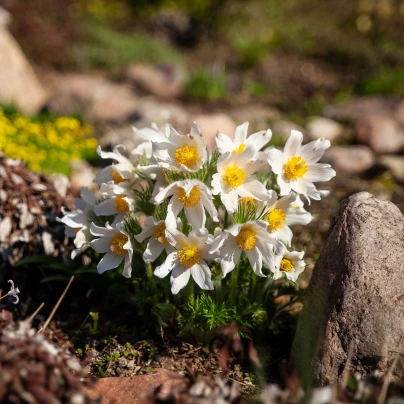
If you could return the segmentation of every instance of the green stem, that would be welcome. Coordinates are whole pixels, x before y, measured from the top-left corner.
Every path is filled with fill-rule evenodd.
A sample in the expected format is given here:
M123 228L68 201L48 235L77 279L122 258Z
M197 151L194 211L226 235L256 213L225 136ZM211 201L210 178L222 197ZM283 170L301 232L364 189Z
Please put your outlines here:
M148 277L150 279L154 278L153 277L153 269L151 263L147 263L146 266Z
M186 288L186 294L189 301L193 302L195 300L194 297L194 282L192 278L192 276L189 280L188 284Z

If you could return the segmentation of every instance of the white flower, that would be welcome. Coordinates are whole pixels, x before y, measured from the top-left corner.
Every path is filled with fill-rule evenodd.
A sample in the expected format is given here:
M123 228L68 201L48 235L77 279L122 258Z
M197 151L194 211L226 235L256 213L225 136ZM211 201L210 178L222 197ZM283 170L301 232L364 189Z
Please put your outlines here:
M100 146L97 147L97 152L100 157L104 159L111 159L117 162L117 163L109 165L101 170L96 176L93 182L99 184L106 183L112 181L116 184L119 184L125 182L130 182L134 176L135 167L130 160L121 154L121 150L125 150L125 147L122 145L117 145L113 150L113 152L103 152Z
M154 274L162 279L171 272L171 290L174 295L186 286L191 275L198 286L205 290L213 290L213 285L211 278L211 272L205 260L211 260L213 256L209 253L209 249L212 239L206 229L193 231L187 236L175 229L166 229L166 236L169 242L177 250L168 255L166 261L161 265L155 269Z
M294 206L296 202L297 194L291 193L278 199L276 192L272 190L267 193L269 193L269 198L265 203L265 209L263 218L267 223L267 230L275 239L279 240L288 245L290 245L293 235L292 230L288 227L291 225L307 225L312 219L312 215L303 209L303 204L299 198L301 205L297 202L298 205Z
M100 190L104 200L95 206L94 211L97 216L108 216L123 213L127 213L133 211L135 202L134 199L133 191L124 187L117 185L112 182L107 183L109 184L102 184Z
M144 241L145 239L149 239L145 252L143 254L143 258L146 263L154 262L161 254L164 249L167 254L171 253L174 249L168 242L165 231L166 231L166 224L164 220L156 221L150 216L148 216L145 221L145 224L142 232L135 236L136 241L140 243Z
M154 198L154 203L160 203L168 197L172 195L167 208L167 216L166 220L168 227L176 227L176 219L183 208L187 219L194 229L202 229L205 225L206 217L205 208L214 221L218 221L217 212L212 200L213 198L210 190L205 184L197 180L185 180L172 183L157 194Z
M304 271L305 267L305 263L303 259L304 251L300 252L294 251L290 252L286 250L283 254L280 255L275 258L275 269L273 279L277 279L281 278L284 274L290 281L296 282L300 274Z
M266 162L254 159L255 152L255 148L251 146L247 146L242 154L237 154L225 153L219 157L217 165L218 173L214 174L212 180L212 193L215 195L220 194L221 200L224 205L229 212L236 212L239 197L251 197L258 200L264 200L268 197L266 187L252 175Z
M168 141L167 135L160 130L157 125L153 123L151 128L146 128L138 129L134 127L133 128L135 135L144 141L137 146L131 153L133 155L137 155L141 156L145 155L149 160L152 156L152 142L160 143Z
M165 174L165 169L160 166L156 165L151 165L147 166L138 166L138 170L142 171L146 176L155 181L151 200L154 204L154 197L161 191L169 185L166 179Z
M255 157L258 158L265 159L266 157L262 153L256 154L272 139L272 133L269 129L265 131L264 130L253 134L247 137L249 123L246 122L241 125L237 127L235 133L234 140L228 136L219 131L216 136L216 142L218 150L222 154L228 152L239 154L243 152L247 146L251 146L255 149L256 153Z
M100 227L92 223L90 228L91 234L99 238L92 240L90 244L91 246L96 252L105 254L97 266L97 269L100 274L106 271L118 267L124 260L124 266L123 275L128 278L131 276L132 267L131 266L132 262L133 250L130 240L129 234L126 233L123 228L122 217L119 215L112 224L106 223L106 227Z
M87 188L81 188L81 199L76 199L75 204L79 212L69 213L62 207L62 212L64 217L57 220L65 224L65 235L68 237L74 238L74 244L76 248L71 252L71 258L73 259L87 248L92 237L90 231L90 225L94 216L94 210L96 203L96 196Z
M160 160L159 166L160 165L165 168L185 172L193 172L198 171L207 160L207 152L199 127L194 123L193 123L190 134L184 135L178 134L173 127L169 127L169 133L167 142L153 142L153 153L156 158Z
M273 273L275 270L275 255L281 255L285 249L284 245L270 236L266 229L268 224L263 221L251 221L243 224L237 224L224 231L214 240L210 249L210 253L216 254L221 258L220 262L224 277L228 273L233 270L240 259L242 252L245 252L253 270L258 276L265 276L262 272L262 266L263 262Z
M317 200L321 199L322 193L315 187L314 182L327 181L336 175L336 174L329 164L321 164L317 163L322 156L325 150L330 146L330 142L323 138L317 140L309 143L304 146L301 145L303 138L302 133L292 129L291 134L285 145L284 153L276 149L271 149L268 153L268 159L274 173L277 174L277 180L280 190L280 195L288 195L292 190L299 194L305 195L310 204L310 198Z
M11 285L10 291L6 294L9 296L11 296L15 297L16 300L12 303L17 304L18 304L19 300L19 296L18 298L17 294L20 293L19 289L14 287L14 282L12 280L8 280L8 284L9 282Z

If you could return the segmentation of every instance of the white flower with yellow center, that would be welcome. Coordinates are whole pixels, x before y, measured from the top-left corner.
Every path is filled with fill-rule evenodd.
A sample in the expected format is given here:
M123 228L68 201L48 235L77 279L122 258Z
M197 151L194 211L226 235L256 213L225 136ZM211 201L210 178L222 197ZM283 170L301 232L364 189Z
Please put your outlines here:
M285 249L282 243L270 236L266 229L267 223L260 220L258 221L253 221L242 224L237 224L224 231L214 240L210 249L210 253L217 254L220 258L220 262L222 270L224 276L235 268L240 259L242 253L245 253L255 274L262 277L267 276L262 273L262 268L263 262L273 273L275 270L275 255L281 255Z
M313 183L318 182L327 181L336 175L336 174L329 164L323 164L317 163L322 156L325 150L330 147L330 142L323 138L314 141L302 146L303 134L293 129L291 134L285 145L284 152L272 148L268 153L268 161L274 173L277 174L277 180L280 190L280 195L288 195L292 190L299 194L304 195L310 203L310 199L320 200L323 195L322 192L318 190Z
M195 122L192 126L190 134L184 135L178 134L173 127L169 126L169 133L167 142L153 142L153 155L160 161L158 164L167 169L174 170L178 170L182 172L193 172L198 171L207 160L207 151L199 128Z
M238 154L226 153L220 156L218 160L217 167L218 172L212 176L212 193L215 195L220 194L221 200L225 207L230 212L235 212L237 209L239 197L251 197L261 201L267 199L267 191L264 185L252 175L267 162L254 159L255 152L255 148L251 146L247 146L243 153Z
M154 262L161 254L164 249L168 255L170 253L175 249L168 242L166 235L166 224L164 220L156 221L150 216L148 216L145 221L144 228L143 226L142 232L135 236L136 241L140 243L147 239L149 239L147 246L143 254L143 258L146 263Z
M263 218L267 223L267 230L275 239L279 240L288 245L290 245L293 235L292 231L288 226L295 225L307 225L312 219L312 215L308 212L304 210L303 206L298 205L294 205L296 202L297 195L293 193L278 199L276 192L272 190L268 191L269 198L265 203L265 208Z
M305 263L303 259L304 251L300 252L294 251L290 252L286 250L284 253L276 257L275 262L275 271L272 279L279 279L285 275L287 279L296 282L300 274L304 271L305 267Z
M134 199L133 190L117 185L111 182L107 184L102 184L100 190L104 200L95 206L94 211L97 216L109 216L117 214L125 214L133 211L135 203Z
M106 223L105 227L101 227L92 223L90 228L92 236L99 237L91 241L90 246L98 253L106 253L96 267L100 274L110 269L117 268L124 260L124 265L123 276L128 278L131 277L133 249L130 240L129 234L125 232L123 224L120 220L123 218L119 215L112 224Z
M143 140L143 142L138 145L131 153L133 155L142 156L146 156L149 160L152 156L152 142L160 143L168 141L167 135L159 129L157 125L153 123L150 128L146 128L138 129L133 126L134 133L135 131L135 136Z
M97 147L97 153L101 158L106 159L111 159L117 162L103 168L96 176L93 182L99 184L106 183L112 181L116 184L122 184L120 183L130 182L134 178L134 174L135 168L132 162L121 153L121 149L123 152L126 148L122 145L117 145L113 150L113 152L103 152L100 146Z
M166 220L168 227L176 227L176 221L178 216L183 208L187 219L194 229L201 229L205 227L206 216L205 209L215 222L219 221L217 211L212 200L213 198L210 190L203 182L196 180L185 180L172 183L157 194L154 198L154 202L158 204L170 196L172 196L167 207L167 216Z
M265 131L261 131L253 134L247 137L249 124L250 123L246 122L241 125L237 127L234 136L234 140L227 135L219 131L216 136L216 142L218 150L222 154L228 152L235 154L239 154L243 152L246 147L250 146L254 148L256 152L255 158L267 159L262 153L256 154L272 139L272 133L269 129Z
M168 255L164 263L155 269L154 274L162 279L170 273L171 289L172 293L176 294L187 285L191 276L201 289L208 290L213 290L213 285L211 278L211 272L206 262L208 260L212 260L212 256L209 252L209 248L212 241L212 237L208 233L206 229L193 231L187 236L175 229L166 229L166 236L169 242L176 250Z
M81 199L76 199L75 204L78 212L69 213L62 207L63 218L57 220L65 224L65 234L67 237L74 238L74 244L76 248L72 251L71 258L73 259L87 248L92 237L90 231L90 225L94 217L94 209L96 205L97 197L87 188L81 188Z

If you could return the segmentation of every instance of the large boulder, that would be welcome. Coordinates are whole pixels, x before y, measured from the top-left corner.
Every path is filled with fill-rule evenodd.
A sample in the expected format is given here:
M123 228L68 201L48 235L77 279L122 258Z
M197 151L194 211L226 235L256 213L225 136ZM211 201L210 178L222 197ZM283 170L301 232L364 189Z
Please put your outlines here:
M23 112L27 114L33 114L38 112L44 106L46 99L46 93L37 78L29 62L26 58L22 50L16 41L6 28L9 19L7 13L0 7L0 98L0 103L7 104L14 104Z
M340 381L346 364L353 370L364 374L375 369L385 372L396 358L401 359L395 368L397 373L403 371L403 358L399 356L403 351L404 315L404 216L392 202L378 200L368 193L362 192L348 198L341 203L331 223L330 232L325 248L316 264L307 292L306 300L302 311L292 349L292 364L306 387L313 382L322 385Z

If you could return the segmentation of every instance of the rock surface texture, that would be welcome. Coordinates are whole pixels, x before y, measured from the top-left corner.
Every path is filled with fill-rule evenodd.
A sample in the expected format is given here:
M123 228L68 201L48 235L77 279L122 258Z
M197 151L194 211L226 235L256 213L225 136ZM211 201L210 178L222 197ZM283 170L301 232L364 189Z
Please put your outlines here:
M299 322L292 350L292 364L306 386L312 382L323 385L340 381L347 362L350 369L364 373L376 369L387 371L394 360L399 359L395 369L396 375L403 373L404 326L404 217L397 207L390 202L378 200L365 191L352 196L341 202L331 224L329 237L323 252L316 264L307 292L306 300Z
M8 21L7 13L0 7L0 81L1 85L0 90L0 102L6 104L14 104L23 112L29 114L37 113L45 103L46 99L46 94L38 80L32 68L18 44L6 28Z

